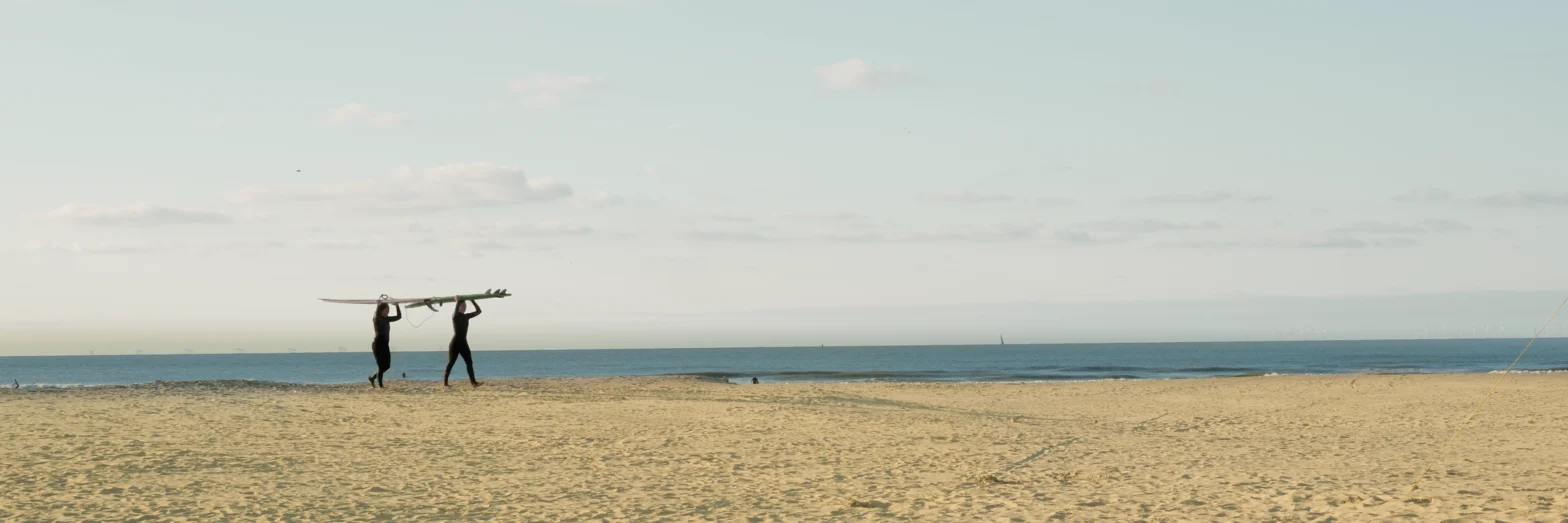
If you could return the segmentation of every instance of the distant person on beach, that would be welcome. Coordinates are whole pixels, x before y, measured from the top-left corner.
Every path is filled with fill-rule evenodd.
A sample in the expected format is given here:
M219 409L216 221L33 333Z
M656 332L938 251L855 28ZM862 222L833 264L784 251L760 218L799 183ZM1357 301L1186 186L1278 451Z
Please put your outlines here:
M466 313L466 306L469 302L457 298L457 304L452 319L454 335L449 345L449 359L443 374L443 386L449 386L448 379L451 370L459 356L463 359L472 386L477 387L481 384L476 381L473 368L471 352L467 339L470 319L481 314L482 310L476 302L473 303L476 312Z
M372 350L376 361L377 371L369 376L369 380L373 387L379 386L384 389L383 375L385 371L389 369L391 360L389 341L390 323L402 320L401 306L397 305L397 316L388 317L389 304L381 303L377 305L373 322L375 337L372 346Z
M758 378L754 377L753 376L751 380L752 384L759 384L759 382Z
M14 379L13 382L13 389L19 389L20 386L18 381Z

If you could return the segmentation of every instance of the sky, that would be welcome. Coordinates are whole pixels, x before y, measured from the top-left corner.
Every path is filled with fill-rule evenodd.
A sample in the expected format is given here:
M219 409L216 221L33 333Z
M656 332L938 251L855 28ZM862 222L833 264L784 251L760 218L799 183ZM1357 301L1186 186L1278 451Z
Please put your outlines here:
M227 348L265 338L290 347L368 343L368 307L322 303L316 299L445 295L508 287L515 296L485 303L493 349L990 341L998 331L1028 332L1032 340L1122 340L1130 336L1119 315L1138 310L1139 339L1303 336L1218 319L1198 333L1147 304L1229 313L1253 299L1379 300L1394 296L1530 296L1527 311L1455 317L1470 326L1544 321L1563 283L1568 213L1568 68L1567 3L1547 2L1258 3L1254 2L743 2L632 0L496 2L99 2L0 0L0 283L13 307L0 321L1 354ZM1106 304L1092 329L1052 337L1058 316L1038 304ZM1387 307L1377 313L1400 328L1340 331L1401 337L1436 322L1414 308ZM1011 310L983 323L951 310L973 305ZM928 311L917 326L889 320L912 308ZM436 346L445 325L413 337Z

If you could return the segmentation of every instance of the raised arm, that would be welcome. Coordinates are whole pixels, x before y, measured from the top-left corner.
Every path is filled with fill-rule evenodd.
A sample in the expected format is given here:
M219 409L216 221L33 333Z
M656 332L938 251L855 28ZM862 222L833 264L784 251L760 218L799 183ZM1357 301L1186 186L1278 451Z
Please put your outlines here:
M389 317L388 320L390 322L395 322L401 320L403 317L401 310L401 304L394 304L397 312L396 316Z
M475 308L475 312L469 313L464 316L471 318L475 317L481 314L482 310L479 305L477 300L468 302Z

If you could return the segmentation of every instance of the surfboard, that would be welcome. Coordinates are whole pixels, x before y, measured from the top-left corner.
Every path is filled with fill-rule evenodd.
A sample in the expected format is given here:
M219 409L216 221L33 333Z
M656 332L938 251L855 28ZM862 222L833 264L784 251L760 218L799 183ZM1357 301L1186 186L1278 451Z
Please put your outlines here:
M459 299L464 300L474 300L494 298L502 298L512 296L505 288L495 290L488 290L484 293L471 294L452 296L438 296L418 298L394 298L384 295L376 299L343 299L317 298L323 301L333 303L358 304L378 304L382 303L402 305L407 305L411 308L420 307L427 307L433 310L437 310L437 305L454 302Z

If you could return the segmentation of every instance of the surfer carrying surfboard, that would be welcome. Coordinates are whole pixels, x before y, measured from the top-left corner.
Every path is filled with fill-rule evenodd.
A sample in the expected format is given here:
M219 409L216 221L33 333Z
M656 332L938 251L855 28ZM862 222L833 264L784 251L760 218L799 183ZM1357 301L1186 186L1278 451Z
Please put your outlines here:
M458 304L453 318L454 326L454 337L449 347L449 361L443 376L444 385L457 357L461 356L467 365L471 383L476 387L481 384L474 379L471 353L466 338L469 319L480 314L476 299L503 298L511 296L507 289L488 289L483 293L451 296L447 297L393 298L385 294L376 299L344 299L318 298L324 302L351 304L376 304L374 323L376 336L372 348L377 364L377 372L368 377L373 387L380 386L384 389L383 374L390 369L389 324L402 319L401 304L409 304L411 308L425 307L435 312L441 304L454 302ZM467 315L465 303L472 303L477 311ZM388 317L389 305L397 307L397 316Z
M391 356L389 342L390 323L402 320L401 304L396 305L398 315L389 317L388 312L389 308L387 303L378 303L373 321L375 336L372 346L372 351L376 361L377 371L368 377L373 387L379 386L384 389L383 375L390 367Z
M470 348L466 338L469 326L469 320L481 314L482 310L476 302L472 302L476 312L466 313L466 305L470 302L455 296L456 305L452 319L454 336L449 344L449 358L443 374L443 386L449 386L448 379L451 370L459 356L463 359L472 386L477 387L481 385L475 379Z

